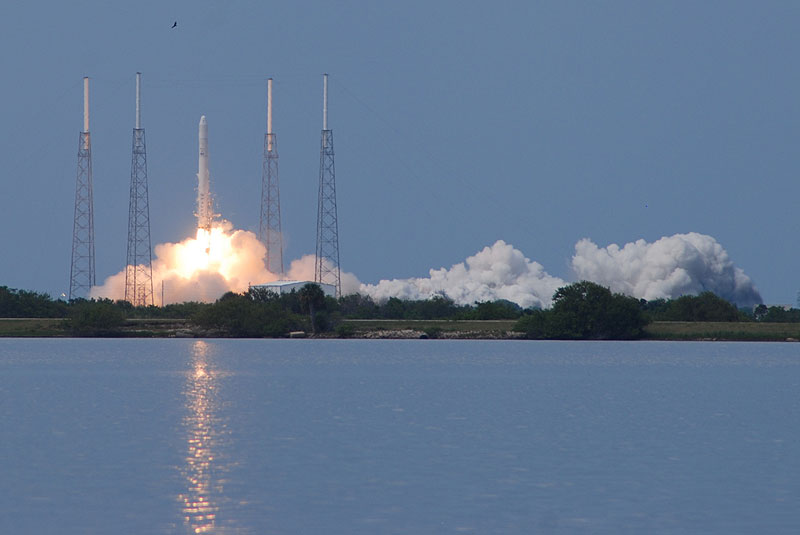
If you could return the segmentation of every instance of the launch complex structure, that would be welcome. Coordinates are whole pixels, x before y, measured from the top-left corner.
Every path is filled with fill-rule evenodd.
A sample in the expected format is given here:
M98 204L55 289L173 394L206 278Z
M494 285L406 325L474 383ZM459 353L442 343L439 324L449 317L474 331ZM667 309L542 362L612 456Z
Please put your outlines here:
M318 194L315 270L314 283L333 285L337 297L342 296L339 254L338 231L338 213L337 209L333 141L333 132L328 127L328 74L323 74L323 125L321 135L320 164ZM269 271L282 276L284 272L279 186L277 137L273 130L273 105L272 94L273 80L269 77L267 87L267 129L264 141L264 154L262 168L262 188L259 238L267 249L266 264Z
M324 74L323 91L323 126L321 134L320 169L318 199L318 208L315 265L315 282L330 284L336 288L336 297L341 297L341 279L339 257L338 226L333 140L333 132L328 127L328 74Z
M95 255L93 201L91 139L89 128L89 78L84 76L84 130L79 134L78 155L72 247L71 259L69 299L88 297L89 292L95 283Z
M150 235L149 208L145 132L141 123L141 73L136 73L136 107L135 126L133 130L129 210L125 295L125 300L136 306L154 306L154 294L152 276L152 253Z
M267 126L264 141L264 152L262 166L262 184L259 238L266 248L266 265L268 270L282 277L284 272L283 257L283 247L281 223L277 142L277 136L272 129L272 95L273 79L269 78L267 82Z
M149 204L145 134L141 119L141 73L136 72L136 111L132 146L127 253L125 276L125 300L136 306L151 306L155 304L152 269L152 246L150 237ZM84 127L79 139L69 299L88 298L95 281L95 258L91 142L89 127L89 78L84 76ZM333 132L328 127L328 74L323 74L323 124L321 139L317 218L315 276L314 282L332 286L337 297L341 295L341 279L339 262L338 224L333 143ZM273 78L267 79L267 120L262 168L262 184L259 238L266 248L265 264L270 272L282 277L284 273L278 167L277 137L272 128L272 96ZM202 115L198 130L198 193L196 213L198 228L210 232L214 218L208 161L208 126L206 117Z

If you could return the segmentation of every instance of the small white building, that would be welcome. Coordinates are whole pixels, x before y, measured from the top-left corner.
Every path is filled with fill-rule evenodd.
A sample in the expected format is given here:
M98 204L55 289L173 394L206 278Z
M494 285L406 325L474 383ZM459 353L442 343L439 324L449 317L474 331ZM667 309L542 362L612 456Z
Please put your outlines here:
M255 288L262 288L280 295L293 292L294 291L298 291L307 284L316 284L320 286L326 296L336 297L336 289L334 285L323 283L316 283L313 281L303 281L281 280L259 285L254 285Z

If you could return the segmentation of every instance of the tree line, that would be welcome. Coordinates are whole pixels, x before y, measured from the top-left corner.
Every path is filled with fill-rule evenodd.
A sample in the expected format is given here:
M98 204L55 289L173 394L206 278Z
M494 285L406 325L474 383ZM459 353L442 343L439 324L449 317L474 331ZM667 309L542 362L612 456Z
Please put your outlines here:
M129 302L104 299L53 300L48 294L0 287L0 318L64 318L67 326L74 334L95 336L112 334L129 319L185 318L201 328L221 336L246 337L280 337L292 331L321 333L339 330L341 335L348 334L341 321L349 319L436 320L518 320L514 329L531 339L634 339L642 337L646 325L653 321L699 321L732 322L739 321L800 322L800 310L761 306L753 310L739 309L729 302L709 292L672 299L640 300L613 292L603 286L587 281L580 281L558 289L553 297L553 306L548 309L523 309L513 302L501 300L459 305L445 295L438 295L426 300L404 300L393 298L378 303L368 296L355 294L335 299L324 294L318 285L310 284L295 292L277 294L260 287L254 287L243 293L228 292L213 303L189 302L159 306L134 307Z

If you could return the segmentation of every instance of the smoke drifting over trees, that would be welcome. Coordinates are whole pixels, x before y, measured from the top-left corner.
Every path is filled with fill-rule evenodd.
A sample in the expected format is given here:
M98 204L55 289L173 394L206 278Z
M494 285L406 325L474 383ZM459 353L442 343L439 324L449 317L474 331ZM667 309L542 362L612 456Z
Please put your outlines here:
M571 264L577 280L588 280L608 287L614 292L648 300L662 298L669 299L710 291L738 305L745 306L762 302L761 296L748 276L731 261L723 247L711 236L689 232L662 238L651 244L641 240L620 247L614 243L602 249L588 239L582 239L576 245ZM375 285L362 285L360 291L380 301L393 297L404 299L423 299L443 293L459 304L506 299L525 307L551 307L553 294L568 282L546 273L541 265L526 258L522 252L501 240L449 269L430 270L430 278L383 280Z
M592 281L609 287L612 291L648 300L663 298L668 299L709 291L738 305L747 306L763 302L760 294L744 271L733 264L724 248L711 236L695 233L688 233L664 237L652 243L641 240L620 247L614 243L602 249L588 239L583 239L576 243L572 266L578 278Z
M504 299L514 302L525 308L532 307L545 308L551 306L553 293L565 283L562 279L548 275L541 265L526 258L523 253L499 239L496 243L448 269L431 269L429 278L383 280L374 285L368 284L362 285L360 291L379 301L394 297L413 300L424 299L437 295L444 294L459 304L467 304Z
M731 261L723 247L711 236L689 232L662 238L651 244L641 240L621 246L612 244L602 249L589 239L578 240L571 263L575 279L591 281L609 288L613 292L646 300L675 298L709 291L740 306L761 303L761 296L748 276ZM540 264L525 257L523 253L501 239L450 268L431 269L427 278L382 280L376 284L361 284L353 274L342 272L343 294L361 293L381 302L393 297L409 300L427 299L439 295L445 295L459 305L471 305L477 302L508 300L524 308L549 308L558 289L568 284L565 280L548 274ZM249 286L277 280L280 276L269 272L264 264L265 248L252 232L233 229L230 223L224 222L213 228L208 241L200 237L156 246L153 264L153 280L156 287L156 303L160 304L160 285L163 280L167 302L214 301L227 291L244 292ZM92 290L91 297L124 298L125 269ZM314 255L306 255L292 262L285 278L296 280L314 280Z

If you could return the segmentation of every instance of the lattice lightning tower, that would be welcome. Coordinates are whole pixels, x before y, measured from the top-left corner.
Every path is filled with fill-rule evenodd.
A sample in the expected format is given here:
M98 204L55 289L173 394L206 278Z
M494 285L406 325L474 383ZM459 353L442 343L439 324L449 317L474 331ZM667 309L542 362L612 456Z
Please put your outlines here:
M151 261L152 263L150 232L145 132L141 125L141 73L136 73L136 110L135 127L133 131L129 212L128 236L126 270L125 300L136 306L154 305L154 297Z
M319 188L318 201L317 236L315 271L315 282L331 284L335 287L337 297L341 297L341 281L339 261L338 227L337 214L334 159L333 138L332 130L328 129L327 119L328 85L328 75L324 73L323 100L323 126L321 140Z
M272 78L268 78L267 90L267 129L264 142L264 152L262 168L262 187L259 238L266 248L266 264L269 271L273 273L282 275L284 271L283 262L278 165L277 138L272 129Z
M69 299L82 298L88 298L90 289L95 283L95 256L93 210L91 140L89 129L89 78L84 76L84 129L79 135L78 158L74 214L73 238L72 245L70 278Z

